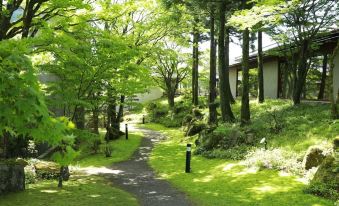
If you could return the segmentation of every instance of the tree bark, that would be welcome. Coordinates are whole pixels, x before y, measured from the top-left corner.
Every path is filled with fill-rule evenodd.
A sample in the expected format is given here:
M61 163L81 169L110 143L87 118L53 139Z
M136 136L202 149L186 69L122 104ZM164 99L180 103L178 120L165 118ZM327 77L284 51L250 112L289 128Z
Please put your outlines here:
M215 33L215 19L214 8L213 5L211 9L210 20L211 18L210 27L210 68L209 89L209 124L216 124L217 122L217 106L215 102L216 96L217 96L216 87L217 82L216 79L216 54Z
M334 63L334 59L337 55L339 52L339 40L335 49L333 53L330 58L329 78L329 80L328 84L329 88L328 90L331 103L331 117L334 119L339 119L339 110L338 105L339 107L339 88L338 91L334 91L334 81L334 67L335 67Z
M175 96L175 90L173 93L172 89L168 89L170 90L167 92L168 103L170 108L173 109L175 105L175 100L174 102Z
M97 134L99 134L99 112L98 108L94 108L92 109L93 121L93 132Z
M220 25L219 26L218 50L218 55L219 59L218 64L219 78L220 104L222 120L224 122L230 122L234 120L235 119L230 105L230 96L229 79L229 75L228 66L226 65L225 50L225 22L226 2L225 4L224 2L220 4L219 11L220 18L219 21Z
M264 101L264 85L263 68L263 58L262 41L262 33L260 30L258 33L258 101L259 103L263 103Z
M199 64L199 37L200 39L199 31L197 27L198 25L198 21L199 21L197 17L194 18L193 38L193 57L192 76L192 101L193 105L197 106L199 103L199 70L198 72Z
M325 88L326 84L327 70L328 57L326 53L323 57L323 64L322 71L321 82L318 96L318 100L320 100L324 99Z
M241 114L241 123L242 125L249 124L250 122L250 115L249 96L249 31L250 30L246 29L243 32L243 36L242 55L242 71L243 75L242 94Z
M60 168L60 172L58 180L58 187L61 188L62 188L63 184L63 175L62 175L64 170L64 166L61 166Z
M298 69L296 77L295 76L296 79L294 87L294 91L293 98L294 105L296 105L300 104L301 100L301 96L304 90L304 87L308 71L307 59L308 59L309 42L306 40L305 39L302 43L302 46L300 50L299 56Z
M227 80L226 78L227 83L226 84L229 96L230 102L232 104L236 103L235 102L235 99L231 91L229 79L229 61L230 57L229 53L230 43L230 31L228 27L225 30L225 62L226 72Z
M75 121L77 129L81 129L81 130L85 129L85 110L84 106L77 106L75 109Z

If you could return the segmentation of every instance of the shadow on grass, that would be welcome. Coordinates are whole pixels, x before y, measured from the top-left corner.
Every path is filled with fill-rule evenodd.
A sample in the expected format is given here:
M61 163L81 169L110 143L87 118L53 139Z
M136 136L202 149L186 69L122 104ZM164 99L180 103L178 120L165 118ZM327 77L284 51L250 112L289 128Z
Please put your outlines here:
M89 177L82 176L71 180L64 183L63 189L57 188L57 181L45 181L34 185L30 185L24 192L8 194L0 198L0 206L28 206L32 205L37 206L43 205L54 206L66 206L70 205L75 206L94 205L98 206L113 205L125 206L126 205L138 205L135 198L127 193L108 184L104 183L102 178L95 176L87 176Z
M150 160L150 164L159 174L163 178L167 179L178 188L191 196L193 200L201 205L258 205L266 206L277 205L317 206L334 205L331 201L303 193L304 184L297 181L295 177L291 176L282 176L276 171L266 170L258 171L245 167L234 161L228 161L217 159L207 159L197 156L193 156L192 161L192 173L188 174L184 174L185 160L185 145L171 144L167 142L156 147L153 152Z

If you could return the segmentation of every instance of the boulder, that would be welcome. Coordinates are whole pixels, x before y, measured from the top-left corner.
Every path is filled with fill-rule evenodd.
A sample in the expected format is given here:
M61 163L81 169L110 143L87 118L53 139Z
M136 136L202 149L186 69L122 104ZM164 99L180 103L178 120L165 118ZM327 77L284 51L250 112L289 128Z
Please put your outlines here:
M54 179L58 178L60 172L60 168L59 165L53 162L42 161L38 161L38 162L34 164L35 170L38 177L45 179Z
M330 183L331 182L336 184L339 191L339 165L338 158L336 161L335 157L331 156L329 156L325 158L322 163L319 167L312 180L312 182Z
M192 136L197 134L204 130L206 128L206 124L199 122L195 122L191 124L188 128L187 133L186 131L186 136Z
M24 164L21 163L23 162L18 162L12 161L14 162L3 161L5 162L0 162L0 195L5 194L10 192L14 192L23 191L25 188L25 181Z
M325 158L326 157L323 153L323 150L318 147L313 146L309 148L303 160L303 164L305 169L308 170L314 167L318 167L322 162Z

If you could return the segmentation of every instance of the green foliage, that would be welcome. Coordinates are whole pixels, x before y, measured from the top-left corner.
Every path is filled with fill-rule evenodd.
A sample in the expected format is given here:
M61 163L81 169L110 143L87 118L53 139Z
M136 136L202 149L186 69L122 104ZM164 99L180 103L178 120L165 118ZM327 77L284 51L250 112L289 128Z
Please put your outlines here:
M262 169L267 168L265 169L270 169L279 170L295 174L296 175L301 175L301 177L304 173L304 170L302 164L302 159L298 154L284 150L280 149L271 149L267 150L261 149L255 149L257 150L250 151L246 156L245 162L247 166L252 167L257 167Z
M211 159L216 158L221 159L236 160L240 160L244 159L246 155L250 149L248 146L242 146L244 145L236 147L235 147L228 149L220 149L208 150L204 150L204 148L200 147L195 150L194 153L194 154L201 155L206 158Z
M5 206L13 206L11 205L24 206L49 205L51 206L70 205L76 206L91 205L105 206L114 200L114 205L119 206L126 206L124 205L134 206L138 206L137 200L130 194L116 188L100 177L94 176L87 177L81 176L63 183L63 189L57 189L56 187L57 181L41 181L36 184L30 185L26 188L26 191L18 193L14 193L1 197L0 201L0 205Z
M129 134L129 139L127 142L125 139L121 138L117 140L111 141L107 144L101 144L97 154L93 154L93 153L89 148L89 142L86 142L80 145L80 152L79 156L75 159L74 164L83 167L95 166L94 167L110 166L114 163L126 160L131 157L136 150L140 145L142 138L141 134ZM111 157L106 157L107 151L108 149L111 154ZM103 136L101 136L102 140L103 142Z
M339 192L337 191L338 187L338 185L333 181L334 182L326 183L327 184L320 182L311 182L311 183L304 191L307 193L312 194L330 199L334 200L338 200L339 198Z
M269 206L273 205L286 206L292 205L305 206L314 205L333 206L333 201L306 194L303 193L304 184L297 181L294 176L281 176L275 171L270 170L256 171L243 166L237 162L233 161L226 161L223 159L208 159L193 154L191 162L192 172L188 176L184 171L185 156L181 154L185 151L187 141L183 141L183 132L177 129L171 129L155 124L146 124L145 127L163 132L169 139L156 145L150 157L150 164L156 171L159 176L167 180L176 187L190 196L193 202L203 205L234 205L241 206L256 205L259 201L261 206Z

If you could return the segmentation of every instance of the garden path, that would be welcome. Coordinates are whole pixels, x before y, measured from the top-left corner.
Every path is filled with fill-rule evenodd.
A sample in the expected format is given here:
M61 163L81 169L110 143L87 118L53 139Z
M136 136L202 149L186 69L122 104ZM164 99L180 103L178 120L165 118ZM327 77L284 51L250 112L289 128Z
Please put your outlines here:
M134 154L130 160L114 164L111 168L117 173L113 174L108 174L105 176L112 181L114 185L134 195L138 200L141 205L146 206L189 206L194 205L186 196L185 194L172 187L167 181L158 178L152 168L149 166L148 161L150 154L155 143L164 139L165 138L161 133L150 130L133 128L134 131L139 131L143 133L144 137L138 150Z

